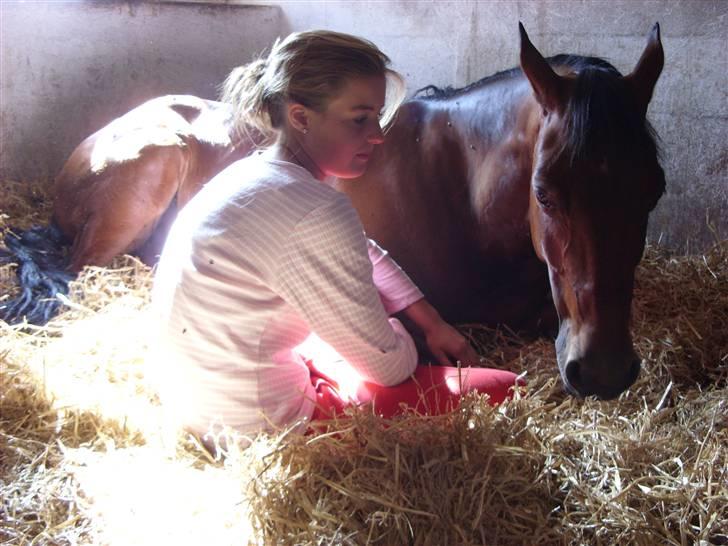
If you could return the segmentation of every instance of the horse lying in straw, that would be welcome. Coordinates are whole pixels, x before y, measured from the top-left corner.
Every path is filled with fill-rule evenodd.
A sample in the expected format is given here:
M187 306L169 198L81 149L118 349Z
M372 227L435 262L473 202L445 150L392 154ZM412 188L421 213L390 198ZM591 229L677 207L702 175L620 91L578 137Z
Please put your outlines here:
M366 174L358 179L338 181L340 189L349 194L369 235L388 249L448 321L507 325L516 329L534 330L550 318L560 321L556 346L560 374L567 390L581 396L616 397L638 377L640 361L633 349L629 325L634 273L644 248L648 215L664 191L665 182L653 131L646 119L646 111L665 59L656 23L635 69L625 77L602 59L569 55L543 59L520 25L520 67L502 72L458 90L434 88L404 104L385 144L376 149ZM227 105L188 96L166 96L146 102L89 137L75 150L57 178L53 222L49 228L6 237L6 246L18 253L19 274L27 289L16 301L5 302L5 320L45 321L49 315L48 307L37 307L30 294L41 296L61 290L66 271L77 272L86 264L105 265L119 253L157 254L173 215L214 175L255 148L254 138L238 136ZM45 233L72 243L63 271L47 262L43 272L33 265L32 245Z

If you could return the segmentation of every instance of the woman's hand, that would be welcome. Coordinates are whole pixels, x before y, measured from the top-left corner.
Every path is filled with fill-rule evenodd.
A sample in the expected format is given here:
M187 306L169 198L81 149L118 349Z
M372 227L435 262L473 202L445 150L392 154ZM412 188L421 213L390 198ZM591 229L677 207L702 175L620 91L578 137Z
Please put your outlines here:
M439 364L453 367L458 361L465 365L471 365L477 363L479 359L478 355L463 336L452 326L443 320L438 313L424 298L404 309L404 313L424 332L427 345Z
M459 362L465 365L469 365L476 364L480 359L467 340L451 325L441 320L439 324L429 331L425 333L427 345L439 363L446 366L454 366Z

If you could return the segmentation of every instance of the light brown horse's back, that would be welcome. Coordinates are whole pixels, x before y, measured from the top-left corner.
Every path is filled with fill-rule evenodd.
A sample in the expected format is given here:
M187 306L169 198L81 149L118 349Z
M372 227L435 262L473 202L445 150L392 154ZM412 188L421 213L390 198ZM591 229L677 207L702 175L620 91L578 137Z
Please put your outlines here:
M70 268L76 272L86 265L106 265L116 254L137 253L150 261L166 235L166 225L180 208L213 176L233 161L250 153L250 147L233 145L233 133L229 108L219 103L190 96L164 96L145 103L112 122L83 141L74 151L56 179L54 209L54 220L72 244Z

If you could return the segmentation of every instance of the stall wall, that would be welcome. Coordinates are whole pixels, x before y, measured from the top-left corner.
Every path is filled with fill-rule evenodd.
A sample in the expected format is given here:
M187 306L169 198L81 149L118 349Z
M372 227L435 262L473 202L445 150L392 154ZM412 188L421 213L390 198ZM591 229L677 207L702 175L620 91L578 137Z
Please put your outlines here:
M1 10L0 104L2 135L0 161L0 175L6 178L35 179L56 174L68 155L81 140L117 116L150 98L168 93L191 94L216 99L219 84L234 66L247 62L284 31L279 7L164 3L66 1L44 2L7 2L3 0Z
M411 91L428 84L461 86L518 63L518 20L524 23L532 39L546 56L564 52L603 56L625 73L633 68L645 44L647 34L655 20L660 22L667 61L648 114L661 137L668 191L651 218L649 237L677 250L701 251L714 241L709 221L723 238L728 237L728 55L728 3L722 0L606 1L553 0L428 2L398 1L237 2L227 1L148 2L104 2L2 3L2 147L0 175L29 178L54 173L75 144L95 128L148 97L169 92L188 92L214 98L217 84L230 69L270 44L275 36L300 29L325 28L363 35L378 44L406 77Z

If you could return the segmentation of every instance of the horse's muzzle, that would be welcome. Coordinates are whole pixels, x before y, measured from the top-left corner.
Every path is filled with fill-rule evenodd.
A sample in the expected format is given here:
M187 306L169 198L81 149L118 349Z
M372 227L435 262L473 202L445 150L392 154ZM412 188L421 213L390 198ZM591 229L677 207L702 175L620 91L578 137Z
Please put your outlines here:
M568 361L564 367L561 375L566 390L572 394L580 397L595 396L600 399L607 400L616 398L631 386L639 376L642 361L633 354L627 357L629 362L626 366L620 362L620 358L599 356L593 358L573 359ZM625 371L620 373L620 369Z

